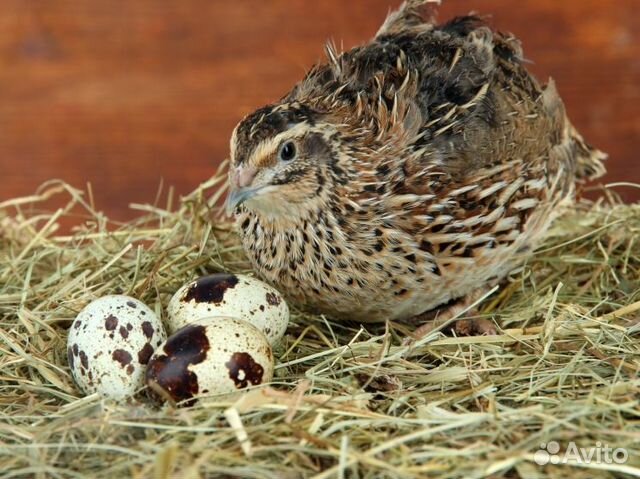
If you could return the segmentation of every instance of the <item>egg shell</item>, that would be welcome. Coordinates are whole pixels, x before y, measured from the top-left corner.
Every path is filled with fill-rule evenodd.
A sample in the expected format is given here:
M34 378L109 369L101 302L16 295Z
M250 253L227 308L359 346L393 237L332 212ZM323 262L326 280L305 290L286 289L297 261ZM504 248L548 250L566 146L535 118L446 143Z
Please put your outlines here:
M69 331L67 352L69 364L74 380L81 390L88 394L97 392L104 396L116 399L123 399L132 395L143 386L146 366L154 351L167 338L162 324L153 311L137 299L122 295L108 295L100 298L90 303L81 311L73 322Z
M162 399L168 398L177 403L182 401L186 405L192 404L196 398L208 395L224 395L238 392L250 387L270 382L273 377L274 361L271 347L263 333L257 328L248 322L235 318L216 317L202 320L185 326L169 337L165 343L158 348L149 363L146 375L147 384Z
M289 308L282 296L277 290L261 281L249 276L228 274L214 274L199 278L179 289L170 300L167 311L168 312L167 329L171 333L190 323L207 317L220 316L234 317L248 321L263 332L271 345L275 345L285 334L289 319Z

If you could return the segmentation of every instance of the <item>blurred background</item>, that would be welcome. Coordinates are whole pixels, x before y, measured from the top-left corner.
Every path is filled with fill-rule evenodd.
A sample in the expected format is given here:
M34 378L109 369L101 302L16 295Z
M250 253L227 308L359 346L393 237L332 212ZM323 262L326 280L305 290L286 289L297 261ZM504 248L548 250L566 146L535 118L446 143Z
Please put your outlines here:
M317 1L299 0L255 1L157 0L0 0L0 200L32 193L43 181L59 177L82 189L91 181L98 208L120 220L137 214L127 209L130 202L152 202L162 179L183 195L213 174L216 165L228 155L228 141L233 127L246 113L283 95L313 63L323 59L323 44L330 38L346 49L371 39L389 11L400 4L400 0ZM637 0L522 0L448 0L440 9L440 20L474 11L491 15L491 22L499 29L512 32L522 39L531 70L542 80L553 75L573 121L589 142L610 153L606 181L640 182L640 18ZM627 201L640 199L640 189L618 189Z

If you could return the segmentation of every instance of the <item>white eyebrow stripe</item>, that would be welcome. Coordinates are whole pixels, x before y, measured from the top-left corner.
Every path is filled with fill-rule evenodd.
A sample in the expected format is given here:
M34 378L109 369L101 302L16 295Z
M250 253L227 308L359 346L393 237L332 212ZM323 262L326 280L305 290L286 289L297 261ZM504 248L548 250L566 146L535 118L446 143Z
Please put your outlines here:
M297 124L294 126L280 133L275 136L260 143L251 154L247 161L248 164L255 165L261 159L274 154L279 147L283 139L288 138L293 138L302 134L303 132L308 131L309 124L305 121Z
M231 159L235 159L236 155L237 133L239 126L239 124L233 129L232 134L230 140L230 157Z

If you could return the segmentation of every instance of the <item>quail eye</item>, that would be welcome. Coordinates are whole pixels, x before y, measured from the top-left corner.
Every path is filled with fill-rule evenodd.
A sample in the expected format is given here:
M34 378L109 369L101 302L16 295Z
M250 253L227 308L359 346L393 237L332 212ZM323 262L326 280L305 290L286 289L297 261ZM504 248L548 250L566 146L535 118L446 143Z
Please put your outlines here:
M280 159L284 161L290 161L294 159L296 155L296 146L292 141L288 141L281 147L279 155Z

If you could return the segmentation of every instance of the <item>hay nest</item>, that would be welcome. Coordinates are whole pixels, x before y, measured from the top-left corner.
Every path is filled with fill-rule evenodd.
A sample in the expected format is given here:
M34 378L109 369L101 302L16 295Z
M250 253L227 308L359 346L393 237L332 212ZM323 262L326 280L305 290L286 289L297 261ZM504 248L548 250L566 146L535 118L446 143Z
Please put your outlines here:
M162 314L170 295L180 286L198 275L219 271L241 272L250 270L230 226L214 208L223 192L223 174L218 174L173 208L170 194L166 205L140 206L140 218L125 224L113 223L94 207L90 189L86 195L59 181L46 184L33 196L0 203L0 470L3 477L137 477L409 478L414 477L609 478L640 474L640 346L638 341L640 302L640 205L623 205L606 189L600 201L578 203L559 220L536 255L480 306L480 313L500 325L498 336L454 337L435 331L411 346L402 345L409 328L398 322L366 327L294 311L287 337L275 352L278 362L274 383L233 400L210 397L191 408L155 407L142 403L120 404L94 396L83 397L72 383L65 352L67 329L74 317L90 301L104 294L119 293L134 295ZM570 447L601 448L601 461L579 462L571 455L567 463L539 465L543 443L561 458ZM625 464L604 460L604 448L624 448L629 457ZM71 221L77 225L67 234L57 232L58 224Z

